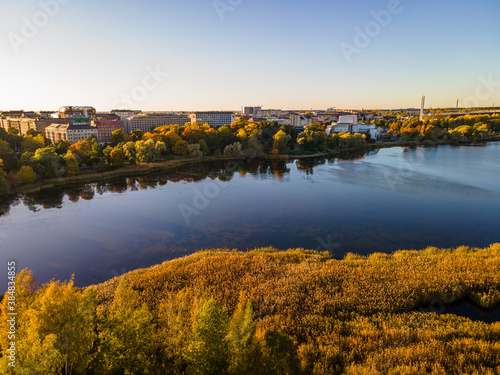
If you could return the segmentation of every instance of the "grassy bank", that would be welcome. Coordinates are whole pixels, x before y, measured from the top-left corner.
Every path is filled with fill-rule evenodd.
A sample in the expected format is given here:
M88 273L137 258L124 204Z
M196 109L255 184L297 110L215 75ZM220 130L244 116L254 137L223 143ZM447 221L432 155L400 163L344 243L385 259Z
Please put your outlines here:
M16 304L18 308L16 340L17 370L27 373L60 373L64 366L71 366L74 374L201 374L207 373L235 375L258 374L266 375L279 374L500 374L500 322L489 324L456 316L417 311L419 307L468 301L485 308L498 307L500 300L500 243L484 249L462 247L455 249L428 248L421 251L399 251L392 254L375 253L367 257L349 254L342 260L331 259L328 253L294 249L284 252L268 248L245 253L227 250L204 251L145 269L136 270L98 285L76 290L71 283L52 281L39 289L29 272L22 271L17 278ZM6 340L8 325L0 322L0 344L3 354L9 344ZM7 322L7 298L3 298L2 322ZM0 369L10 374L5 355L0 360ZM202 371L206 367L218 370Z
M142 303L146 303L154 314L159 314L169 304L183 296L191 295L184 303L193 304L197 298L213 297L233 313L242 294L252 303L258 327L262 331L282 331L294 338L304 373L314 374L422 374L498 374L500 370L500 323L487 324L452 315L418 312L419 307L428 307L437 302L444 304L468 301L483 308L492 308L500 304L500 243L485 249L463 247L452 249L429 248L421 251L399 251L390 255L378 253L366 257L350 254L341 261L330 259L328 254L298 249L281 252L270 249L261 249L246 253L226 250L206 251L146 269L137 270L123 276L139 294ZM105 308L112 303L114 291L121 279L116 278L94 287L98 294L99 304Z

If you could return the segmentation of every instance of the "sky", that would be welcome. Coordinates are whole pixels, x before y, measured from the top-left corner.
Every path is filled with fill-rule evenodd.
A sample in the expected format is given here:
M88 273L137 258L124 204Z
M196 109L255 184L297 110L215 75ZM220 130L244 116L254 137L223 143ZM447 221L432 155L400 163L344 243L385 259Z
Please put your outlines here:
M500 1L495 0L136 0L0 0L0 109L54 110L67 105L93 106L99 111L123 108L154 110L239 110L243 105L277 109L324 109L328 108L371 109L420 107L421 96L426 95L426 108L454 107L458 98L461 106L500 106Z

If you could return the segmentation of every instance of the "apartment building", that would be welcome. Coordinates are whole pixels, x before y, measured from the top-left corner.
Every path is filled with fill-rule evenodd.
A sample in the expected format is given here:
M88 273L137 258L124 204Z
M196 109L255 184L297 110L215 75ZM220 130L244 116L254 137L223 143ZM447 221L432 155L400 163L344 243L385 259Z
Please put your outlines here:
M225 125L230 125L236 121L236 116L234 112L218 111L211 111L209 112L192 112L189 116L191 123L206 124L216 128L221 127Z
M111 143L112 132L116 130L121 130L125 133L125 126L120 123L119 121L115 120L100 120L98 121L93 121L92 126L96 127L97 131L97 138L99 143Z
M124 122L125 128L127 133L131 133L133 131L138 129L144 132L149 132L153 129L160 126L167 125L178 125L182 126L186 123L191 121L190 117L185 115L175 114L141 114L143 113L127 118Z
M45 135L51 142L56 143L60 139L69 141L73 144L86 139L92 136L98 137L98 131L95 126L87 125L60 124L59 124L52 124L45 129Z

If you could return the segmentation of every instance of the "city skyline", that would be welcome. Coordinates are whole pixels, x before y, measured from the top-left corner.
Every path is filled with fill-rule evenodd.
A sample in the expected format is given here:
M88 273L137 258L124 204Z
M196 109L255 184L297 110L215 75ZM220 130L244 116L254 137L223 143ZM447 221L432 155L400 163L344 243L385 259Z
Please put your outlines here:
M495 19L500 10L500 4L492 0L478 2L446 0L438 3L422 0L358 1L355 5L343 1L306 3L297 1L277 1L273 2L233 0L199 1L150 1L143 3L110 1L105 4L92 0L83 3L69 0L41 0L19 3L2 2L3 14L0 45L4 55L0 63L4 90L0 102L0 109L54 110L63 105L92 105L101 112L122 107L147 111L174 110L178 111L237 110L246 105L261 105L265 108L296 109L324 109L328 108L373 109L418 108L421 96L426 95L426 108L454 107L458 98L460 106L491 106L500 102L500 78L497 63L500 59L500 49L495 37L500 34L500 26Z

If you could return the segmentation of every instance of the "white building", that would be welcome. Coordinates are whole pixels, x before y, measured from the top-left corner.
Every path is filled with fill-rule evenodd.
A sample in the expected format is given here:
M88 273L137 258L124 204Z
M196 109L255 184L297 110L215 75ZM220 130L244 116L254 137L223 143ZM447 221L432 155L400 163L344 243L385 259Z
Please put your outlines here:
M343 115L345 116L340 116L339 119L338 123L341 124L356 124L358 123L358 119L357 115Z
M349 133L353 134L358 133L369 133L372 139L378 139L382 133L382 129L377 127L373 124L358 123L357 116L355 115L350 115L346 116L340 116L338 123L331 126L327 127L326 132L328 136L334 133Z
M197 123L202 125L207 124L213 127L221 127L225 125L230 125L236 121L236 116L234 112L214 111L208 112L195 112L190 114L189 117L192 123Z
M81 125L59 124L53 124L45 128L45 135L51 142L55 143L59 140L66 140L73 144L84 140L94 135L97 139L98 134L98 130L96 127L88 125Z
M135 130L141 130L146 133L157 127L168 125L177 125L184 126L186 123L191 121L189 117L185 115L169 114L139 114L130 117L125 120L124 125L127 133L130 133Z

